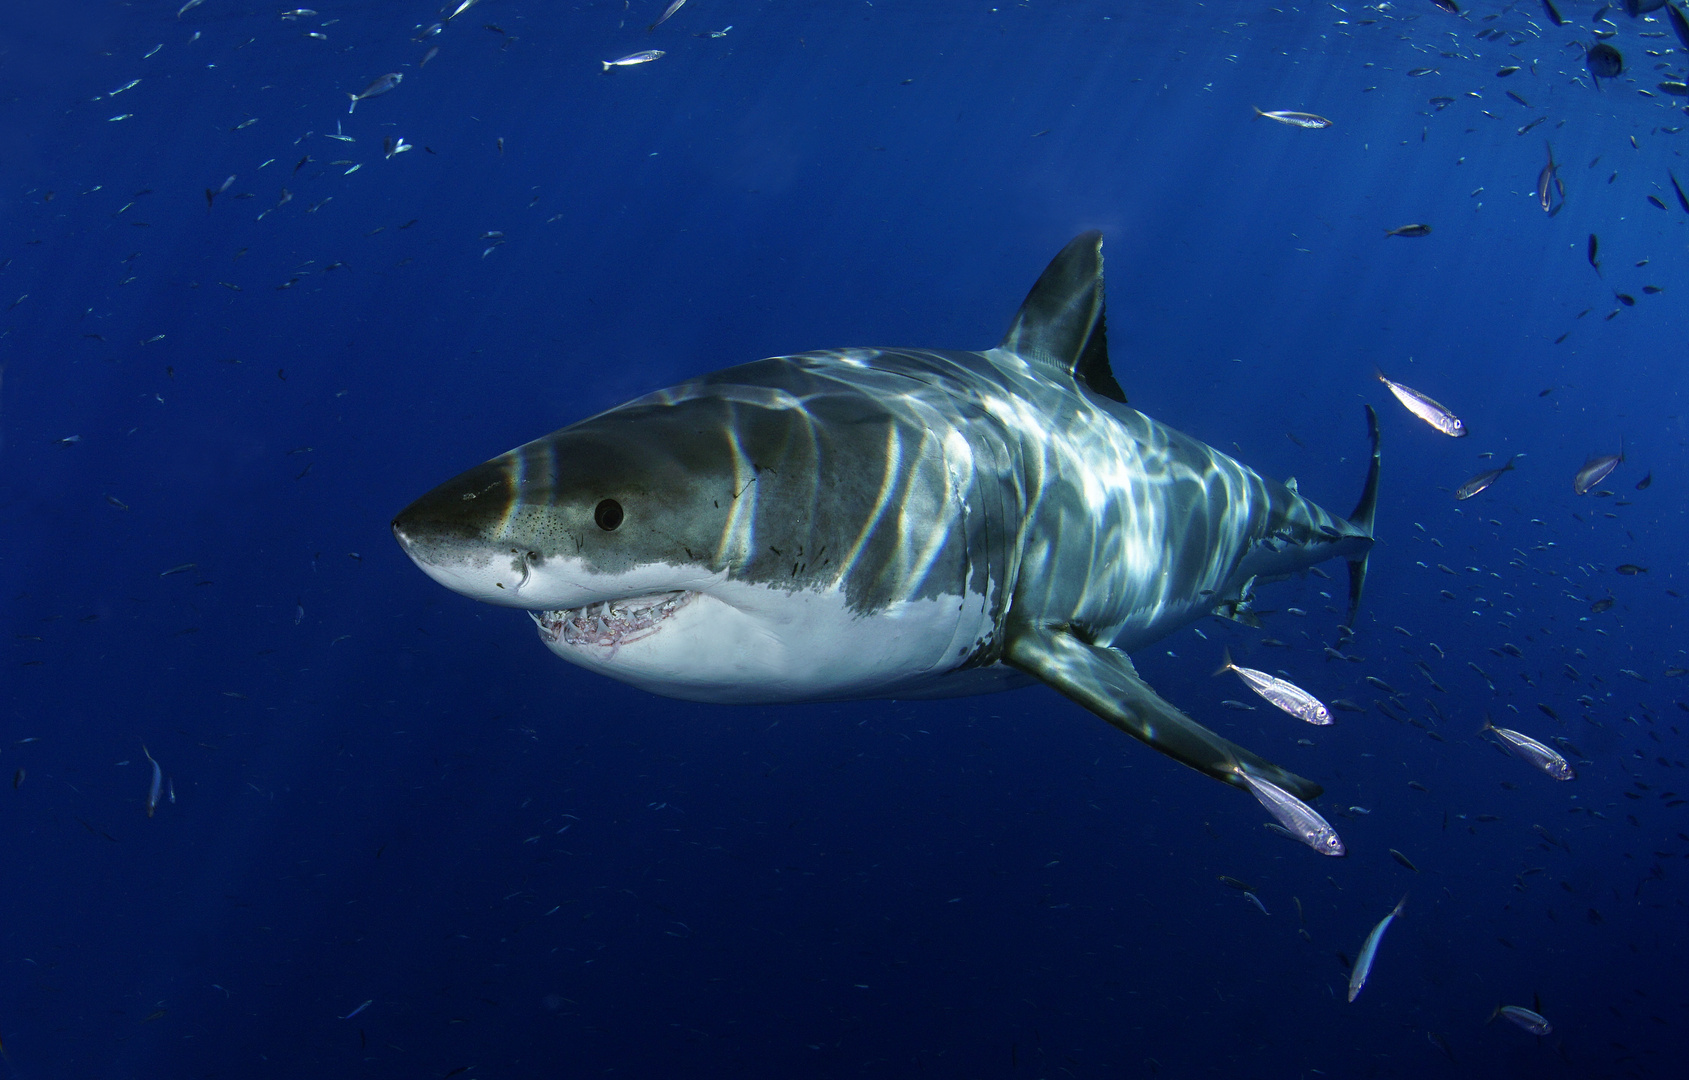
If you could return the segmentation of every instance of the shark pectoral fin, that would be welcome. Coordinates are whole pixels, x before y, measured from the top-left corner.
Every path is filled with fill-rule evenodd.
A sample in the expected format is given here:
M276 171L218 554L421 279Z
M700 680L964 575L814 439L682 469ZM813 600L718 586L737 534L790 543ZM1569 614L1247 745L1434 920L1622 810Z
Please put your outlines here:
M1317 797L1323 788L1269 762L1200 725L1159 696L1138 675L1128 655L1115 649L1086 643L1066 631L1028 627L1011 634L1004 656L1005 663L1033 676L1158 751L1208 775L1240 787L1246 787L1238 776L1239 767L1306 800Z

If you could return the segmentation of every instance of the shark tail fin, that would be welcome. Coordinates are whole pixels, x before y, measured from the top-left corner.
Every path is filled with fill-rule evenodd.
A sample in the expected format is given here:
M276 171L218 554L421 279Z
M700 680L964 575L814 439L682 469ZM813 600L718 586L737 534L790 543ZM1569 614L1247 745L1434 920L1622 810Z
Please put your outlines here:
M1381 459L1379 425L1375 410L1369 404L1365 405L1370 445L1370 459L1367 476L1360 499L1348 519L1350 524L1363 531L1369 538L1373 537ZM1359 607L1367 574L1369 551L1349 561L1349 602L1346 623L1352 633Z
M1128 399L1111 371L1106 341L1101 232L1092 230L1075 237L1053 259L1032 288L998 347L1015 353L1044 372L1075 378L1096 394L1124 404Z

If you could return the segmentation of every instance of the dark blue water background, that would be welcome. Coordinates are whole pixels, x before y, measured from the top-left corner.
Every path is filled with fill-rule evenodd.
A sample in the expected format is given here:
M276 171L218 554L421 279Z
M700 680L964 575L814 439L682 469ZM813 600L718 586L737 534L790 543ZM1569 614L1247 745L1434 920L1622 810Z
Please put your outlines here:
M1686 794L1682 614L1689 225L1666 175L1689 179L1682 100L1655 88L1686 63L1667 22L1611 15L1630 72L1597 90L1582 69L1596 4L1564 0L1559 30L1531 3L1328 5L695 0L649 35L662 3L485 1L421 44L432 3L318 0L315 17L281 20L274 2L9 4L0 16L0 568L4 599L0 787L0 1035L18 1077L730 1076L1674 1076L1684 1048ZM1105 229L1113 366L1135 405L1346 512L1364 475L1363 401L1382 410L1386 461L1372 576L1351 664L1325 659L1344 585L1312 577L1263 588L1264 632L1212 620L1137 655L1146 679L1199 719L1317 781L1351 855L1332 861L1266 831L1256 802L1156 755L1045 688L949 702L726 708L665 701L566 666L541 647L521 613L480 606L433 585L392 544L390 515L459 469L682 376L763 356L845 344L988 348L1050 255L1085 228ZM1244 661L1368 708L1317 731L1272 710L1226 711L1245 688L1209 675L1226 644ZM1560 785L1474 736L1484 713L1541 737L1572 740L1579 779ZM1373 364L1457 408L1473 435L1455 442L1412 419L1372 378ZM1404 892L1410 896L1357 1003L1345 1003L1345 960ZM1572 472L1622 441L1627 457L1600 497L1572 495ZM1488 1015L1537 995L1556 1032L1540 1040ZM1513 452L1528 455L1489 492L1457 505L1452 487ZM1547 137L1568 197L1552 218L1535 203ZM1324 113L1335 126L1310 132L1255 118L1250 106ZM146 744L178 796L145 817ZM1404 692L1413 724L1383 716L1369 674ZM348 94L392 70L404 83L347 115ZM604 74L599 62L649 47L664 59ZM1252 884L1270 917L1216 878ZM1385 238L1410 221L1434 226L1428 238ZM384 136L416 147L384 160Z

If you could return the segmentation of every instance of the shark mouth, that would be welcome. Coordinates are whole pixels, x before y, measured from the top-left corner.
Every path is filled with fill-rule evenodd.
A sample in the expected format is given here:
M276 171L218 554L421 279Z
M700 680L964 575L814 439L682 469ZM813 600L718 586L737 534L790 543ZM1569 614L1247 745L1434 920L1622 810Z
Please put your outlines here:
M661 625L698 594L688 591L675 591L648 596L601 602L576 608L528 612L546 645L599 646L614 650L622 645L648 637L657 632Z

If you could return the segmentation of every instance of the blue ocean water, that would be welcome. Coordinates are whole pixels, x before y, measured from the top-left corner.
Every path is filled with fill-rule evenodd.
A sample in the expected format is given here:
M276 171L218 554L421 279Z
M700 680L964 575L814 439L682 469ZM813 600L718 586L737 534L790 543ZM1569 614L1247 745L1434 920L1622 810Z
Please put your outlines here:
M1682 84L1688 50L1665 17L1562 0L1557 28L1539 3L1361 4L693 0L652 31L666 2L483 0L425 37L458 4L321 0L309 16L243 0L68 2L0 12L0 556L7 641L0 687L0 1038L13 1076L1174 1076L1680 1076L1689 819L1682 608L1689 221ZM1051 255L1086 228L1105 231L1113 368L1135 406L1342 512L1361 490L1367 402L1383 415L1384 475L1370 579L1349 662L1327 659L1345 596L1342 570L1261 587L1262 631L1212 619L1136 655L1143 677L1198 720L1327 787L1319 804L1349 845L1336 861L1269 832L1257 802L1163 758L1044 687L949 701L732 708L664 700L567 666L541 647L521 612L478 605L429 582L391 541L392 514L437 483L519 443L682 377L760 357L849 344L989 348ZM1212 672L1222 651L1360 707L1325 730L1298 724ZM1579 777L1558 784L1476 734L1484 716L1563 746ZM1452 441L1410 416L1374 378L1374 365L1457 410L1472 436ZM1363 994L1346 1003L1347 968L1370 929L1406 894ZM1624 461L1596 493L1573 494L1576 469L1623 446ZM1538 1006L1555 1030L1538 1038L1490 1015L1499 1004ZM1627 71L1593 86L1584 53L1604 34ZM1517 469L1468 502L1452 489L1518 453ZM1545 215L1536 188L1551 145L1565 193ZM1253 107L1327 116L1323 131L1258 119ZM390 71L403 81L348 113L349 97ZM169 786L149 818L150 753ZM606 72L601 63L647 48L664 57Z

